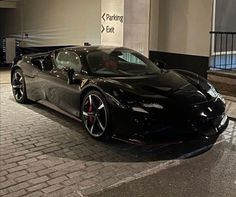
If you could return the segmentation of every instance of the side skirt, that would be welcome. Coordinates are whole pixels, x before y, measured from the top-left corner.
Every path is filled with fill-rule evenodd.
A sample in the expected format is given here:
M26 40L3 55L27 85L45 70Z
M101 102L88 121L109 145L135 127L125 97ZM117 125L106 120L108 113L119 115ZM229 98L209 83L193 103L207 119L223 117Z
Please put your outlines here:
M36 102L38 103L49 108L58 112L71 118L77 121L82 122L82 120L77 117L74 116L64 111L58 107L45 100L40 100Z

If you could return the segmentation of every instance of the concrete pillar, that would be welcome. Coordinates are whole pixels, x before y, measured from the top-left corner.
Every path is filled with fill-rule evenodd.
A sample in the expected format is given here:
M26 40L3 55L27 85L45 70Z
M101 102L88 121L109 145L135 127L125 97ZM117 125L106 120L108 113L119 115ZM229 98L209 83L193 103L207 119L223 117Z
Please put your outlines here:
M125 0L124 9L125 22L124 25L124 46L134 49L147 56L148 56L149 52L149 31L150 9L150 0Z

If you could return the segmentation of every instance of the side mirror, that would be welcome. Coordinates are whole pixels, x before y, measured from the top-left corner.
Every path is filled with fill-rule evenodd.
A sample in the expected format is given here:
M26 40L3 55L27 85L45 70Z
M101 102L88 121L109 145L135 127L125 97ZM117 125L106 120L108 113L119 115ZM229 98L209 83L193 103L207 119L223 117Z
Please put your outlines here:
M74 79L75 72L74 69L70 69L68 72L68 83L69 85L74 84L75 80Z
M75 82L74 77L75 73L74 69L67 67L63 67L62 71L63 69L63 73L64 71L66 73L68 78L68 82L67 82L69 85L74 84L74 80Z
M157 60L153 63L155 63L155 65L161 69L165 69L167 65L167 63L161 60Z

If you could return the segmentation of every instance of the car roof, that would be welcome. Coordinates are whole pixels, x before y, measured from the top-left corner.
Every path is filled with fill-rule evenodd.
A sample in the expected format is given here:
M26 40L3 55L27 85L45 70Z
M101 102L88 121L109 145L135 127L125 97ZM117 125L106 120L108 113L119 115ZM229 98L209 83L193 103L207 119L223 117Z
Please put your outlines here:
M105 46L100 45L96 46L75 46L71 47L61 48L63 51L63 49L66 50L72 50L78 52L85 52L83 51L90 52L100 50L111 50L111 51L120 49L125 50L130 50L130 49L123 47L109 46Z
M110 51L119 50L127 50L132 51L134 50L123 47L109 46L105 46L100 45L96 46L74 46L59 48L51 51L35 53L23 55L24 58L36 58L41 56L45 56L50 54L52 52L60 50L67 50L77 52L85 52L87 53L99 50L106 50Z

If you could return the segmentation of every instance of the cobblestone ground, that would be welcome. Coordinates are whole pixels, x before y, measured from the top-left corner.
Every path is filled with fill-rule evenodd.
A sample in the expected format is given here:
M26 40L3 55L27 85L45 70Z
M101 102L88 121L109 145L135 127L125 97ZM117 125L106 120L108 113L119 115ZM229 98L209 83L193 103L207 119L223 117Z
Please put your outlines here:
M194 143L168 146L161 145L146 147L126 144L114 140L108 143L101 143L90 138L86 133L80 123L56 112L46 108L36 103L25 105L18 104L14 101L9 84L0 84L0 143L0 196L30 196L34 197L43 196L85 196L94 193L135 175L149 170L163 163L180 157L184 154L191 151ZM236 135L234 122L231 122L229 127L225 133L226 139L232 139L232 135Z

